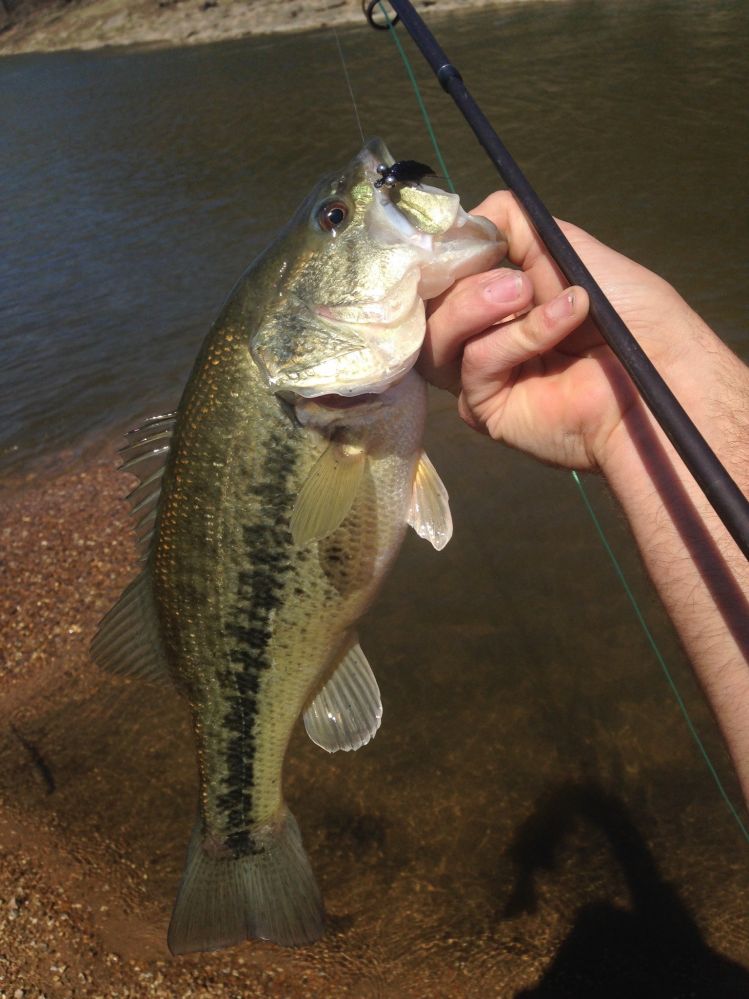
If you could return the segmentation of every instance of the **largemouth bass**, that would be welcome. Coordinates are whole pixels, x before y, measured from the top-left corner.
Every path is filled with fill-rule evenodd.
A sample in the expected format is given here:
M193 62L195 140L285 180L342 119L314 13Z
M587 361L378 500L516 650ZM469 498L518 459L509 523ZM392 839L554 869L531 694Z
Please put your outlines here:
M131 494L145 566L101 624L92 646L93 659L112 672L168 679L190 701L197 747L200 809L167 937L172 953L216 949L254 936L293 946L316 940L323 928L323 905L296 825L282 795L282 767L292 728L301 714L310 737L327 751L358 749L375 735L382 715L378 686L357 640L356 622L374 598L409 523L438 549L448 542L452 528L446 490L420 446L426 410L426 385L413 369L425 331L424 300L441 293L459 276L488 268L499 261L507 246L489 221L465 214L456 196L418 184L376 185L393 159L381 141L373 139L345 169L320 181L273 244L253 263L234 289L204 342L176 413L153 418L131 433L124 466L139 475L142 484Z

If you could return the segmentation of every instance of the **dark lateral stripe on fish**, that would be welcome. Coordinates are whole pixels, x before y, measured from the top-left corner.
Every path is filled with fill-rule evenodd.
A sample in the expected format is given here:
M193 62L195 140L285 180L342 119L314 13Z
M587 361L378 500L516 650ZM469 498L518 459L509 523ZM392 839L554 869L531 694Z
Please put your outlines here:
M223 719L224 730L230 734L226 743L225 776L215 806L224 817L225 844L237 857L258 851L250 833L254 779L255 725L260 708L258 701L262 674L272 666L268 651L272 636L271 613L281 606L286 580L290 567L288 555L292 542L287 516L293 499L287 485L296 461L294 448L280 436L274 436L267 443L267 453L260 480L249 489L260 501L259 523L244 525L242 532L246 569L239 573L236 601L224 626L225 635L235 641L229 651L230 666L217 675L227 709Z

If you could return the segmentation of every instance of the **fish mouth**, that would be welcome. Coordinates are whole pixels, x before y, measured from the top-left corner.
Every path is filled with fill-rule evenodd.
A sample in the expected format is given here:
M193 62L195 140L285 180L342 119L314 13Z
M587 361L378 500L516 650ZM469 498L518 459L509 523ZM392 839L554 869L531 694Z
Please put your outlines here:
M491 221L466 214L456 195L420 184L402 186L375 188L369 197L360 196L363 214L357 224L363 227L365 238L358 252L342 265L351 246L340 244L341 274L331 270L330 280L292 288L252 337L251 350L271 391L288 400L306 399L321 409L341 410L364 405L402 380L417 362L426 331L425 301L442 294L457 278L494 266L505 250ZM374 139L358 156L357 184L378 180L377 165L393 162L384 144Z
M282 366L262 351L256 355L264 369L269 386L278 394L286 393L338 409L362 404L383 393L400 381L416 363L425 336L426 320L423 302L417 292L419 273L411 271L380 297L361 303L324 303L302 312L305 330L309 330L308 344L316 347L309 359L301 353Z

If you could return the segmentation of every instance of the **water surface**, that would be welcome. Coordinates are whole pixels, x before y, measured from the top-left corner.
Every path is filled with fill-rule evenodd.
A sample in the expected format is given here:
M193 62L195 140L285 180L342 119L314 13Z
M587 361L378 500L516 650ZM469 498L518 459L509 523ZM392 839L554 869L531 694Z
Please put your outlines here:
M9 58L0 64L0 112L2 123L3 223L0 232L0 459L13 465L130 421L151 406L176 401L199 341L235 280L321 174L348 160L360 143L333 36L323 32L163 52L66 54ZM741 4L678 3L532 3L436 22L449 51L530 179L555 213L574 220L671 279L733 346L747 350L747 316L742 265L748 255L744 184L747 11ZM366 134L382 134L398 158L435 159L391 39L361 28L340 33ZM408 43L453 180L468 205L498 185L498 180L450 101L445 98Z

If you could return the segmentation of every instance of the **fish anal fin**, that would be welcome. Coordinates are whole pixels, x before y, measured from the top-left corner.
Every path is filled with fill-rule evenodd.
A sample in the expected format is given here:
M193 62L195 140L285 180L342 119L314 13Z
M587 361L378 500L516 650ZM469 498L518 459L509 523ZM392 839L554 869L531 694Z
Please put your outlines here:
M378 731L383 713L378 685L368 662L359 645L356 641L349 649L331 676L304 712L304 724L310 738L319 746L329 752L356 750L370 741Z
M313 466L298 495L290 520L291 533L295 544L300 545L324 538L337 529L350 511L360 485L366 459L366 451L352 445L331 442Z
M412 496L407 520L419 536L429 541L437 551L442 550L447 544L452 536L453 526L447 490L427 455L422 451L418 462L413 484Z
M144 570L125 589L117 602L102 620L91 645L91 656L95 663L112 674L137 676L150 680L165 680L169 678L160 636L160 630L154 603L148 570Z

